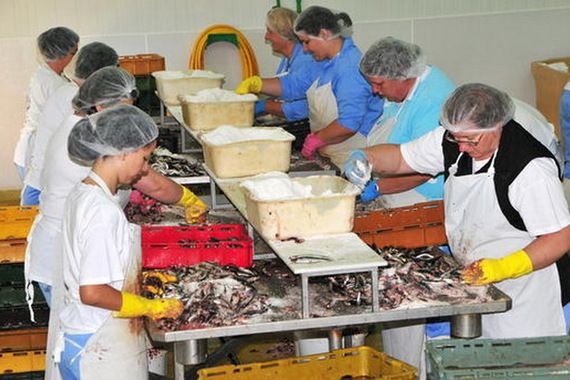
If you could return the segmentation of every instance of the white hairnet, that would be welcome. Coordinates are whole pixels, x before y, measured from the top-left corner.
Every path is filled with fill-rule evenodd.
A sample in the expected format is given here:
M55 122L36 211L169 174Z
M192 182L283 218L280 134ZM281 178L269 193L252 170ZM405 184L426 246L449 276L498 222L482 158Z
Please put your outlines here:
M108 66L117 66L119 57L115 50L111 47L101 42L93 42L81 47L77 54L74 74L76 79L83 80L87 78L94 72L101 68Z
M338 36L345 37L351 36L352 32L352 21L347 13L343 12L336 13L327 8L319 6L311 6L301 13L296 19L294 28L295 33L309 35L307 36L318 37L321 29L329 30L332 34L333 38Z
M379 76L394 80L398 80L419 77L424 71L426 67L425 58L419 46L396 39L392 37L386 37L375 42L367 51L362 58L360 64L360 71L366 76Z
M77 48L79 41L79 37L75 32L68 28L64 27L54 27L40 34L37 38L37 45L40 53L45 61L53 61L64 57Z
M108 66L100 69L90 75L80 87L78 92L72 101L74 109L88 114L96 112L95 106L103 106L107 107L126 99L136 99L138 95L135 79L130 73L123 69L112 66Z
M267 14L266 19L266 25L268 29L278 34L285 39L294 41L298 39L297 38L293 30L293 26L296 18L298 16L296 12L288 8L279 7L275 7L270 10Z
M481 132L492 131L505 125L508 121L512 119L515 111L514 103L508 94L485 84L475 83L463 85L457 88L449 97L446 101L442 109L441 124L444 128L452 132Z
M134 106L124 104L120 104L107 109L82 119L75 124L70 133L67 144L69 156L76 161L87 164L91 164L100 157L118 155L135 151L147 145L158 138L158 129L152 118L141 110Z

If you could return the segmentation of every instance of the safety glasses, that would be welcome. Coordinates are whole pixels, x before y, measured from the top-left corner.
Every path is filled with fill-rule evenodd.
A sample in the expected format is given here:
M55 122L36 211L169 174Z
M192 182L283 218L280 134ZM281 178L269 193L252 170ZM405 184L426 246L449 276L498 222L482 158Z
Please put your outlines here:
M477 146L480 142L483 136L483 134L479 134L478 136L479 137L474 139L462 138L459 139L453 136L450 131L445 131L444 136L445 139L453 143L460 144L464 144L472 146Z

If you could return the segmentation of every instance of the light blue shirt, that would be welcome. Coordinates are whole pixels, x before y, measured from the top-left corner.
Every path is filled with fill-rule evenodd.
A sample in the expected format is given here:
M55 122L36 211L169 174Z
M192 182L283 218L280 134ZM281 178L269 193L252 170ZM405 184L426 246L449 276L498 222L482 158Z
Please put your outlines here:
M416 139L438 127L442 108L445 101L455 87L454 83L438 68L430 66L431 70L423 80L419 83L411 97L407 99L403 103L385 102L383 115L377 121L381 123L385 120L397 115L396 123L388 139L389 144L402 144ZM430 181L416 187L417 191L429 200L443 199L443 175L438 175L435 181ZM399 107L403 107L399 113Z
M295 97L305 93L315 80L321 86L331 83L332 91L336 99L338 111L337 122L344 127L361 134L367 136L373 125L374 121L382 111L382 100L373 94L370 85L359 71L359 64L362 54L350 38L345 38L341 50L338 55L331 59L323 61L324 65L320 73L309 73L299 76L286 76L281 78L282 94L285 98Z
M290 58L284 57L281 61L275 75L290 76L300 76L309 75L313 77L321 72L324 62L322 61L316 61L310 53L304 51L301 43L297 42L294 47L292 54ZM283 100L282 110L287 120L291 121L305 119L309 117L309 112L307 100L304 92L301 96L293 97L289 97L281 96L279 99Z
M570 90L566 89L562 94L561 103L560 123L561 131L561 135L564 148L564 178L570 178Z

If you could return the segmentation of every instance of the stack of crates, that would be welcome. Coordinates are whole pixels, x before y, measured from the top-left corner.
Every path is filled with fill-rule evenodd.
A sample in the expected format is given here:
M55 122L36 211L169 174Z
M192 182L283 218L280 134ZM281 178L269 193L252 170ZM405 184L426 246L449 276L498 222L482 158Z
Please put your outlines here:
M514 339L499 339L455 340L449 339L428 341L426 349L428 378L434 380L516 379L524 380L529 379L570 379L570 336L558 336L556 337L522 338Z
M414 248L446 244L447 240L444 223L444 208L443 201L433 201L415 204L411 206L389 209L384 209L355 213L353 232L357 234L365 243L379 247L391 246L405 248Z
M35 287L34 311L36 323L31 322L30 315L25 296L24 261L26 245L26 239L37 212L37 207L31 206L12 206L8 207L0 207L0 380L17 379L43 379L49 310L39 288Z
M165 58L157 54L139 54L137 55L121 56L119 59L119 66L134 75L136 80L136 84L139 91L139 97L135 103L135 105L147 113L152 116L158 116L160 111L160 102L155 93L156 89L155 79L151 74L156 71L160 71L165 70Z

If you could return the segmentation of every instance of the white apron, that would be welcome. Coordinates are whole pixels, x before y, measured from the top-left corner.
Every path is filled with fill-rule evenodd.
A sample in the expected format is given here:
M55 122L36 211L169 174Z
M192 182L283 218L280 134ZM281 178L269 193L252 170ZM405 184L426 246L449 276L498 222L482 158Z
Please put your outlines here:
M400 105L396 113L392 115L382 115L377 121L367 137L367 146L371 146L381 144L387 144L392 133L397 124L399 115L406 106L406 102L412 98L421 82L427 77L431 70L428 66L416 80L413 87ZM404 207L419 203L428 201L428 199L420 193L413 189L395 194L390 194L382 195L381 201L382 207L387 208ZM384 109L388 109L388 102L386 99ZM390 106L396 104L391 102Z
M497 200L493 181L495 153L488 172L456 177L457 165L463 153L450 168L449 175L444 187L445 213L445 223L449 244L454 256L463 266L483 258L500 258L527 246L533 239L527 232L519 230L511 226L501 211ZM513 338L564 335L565 326L560 299L560 288L556 264L515 279L507 280L494 284L498 288L512 298L512 309L507 312L483 315L482 322L482 338Z
M312 133L323 129L338 118L338 111L336 98L332 90L331 82L319 87L317 79L309 88L306 93L309 109L310 128ZM328 145L320 149L320 153L324 156L329 158L337 167L342 168L351 150L362 148L366 146L366 138L359 133L357 132L346 140L337 144Z
M110 315L108 319L96 333L91 337L81 352L81 380L93 380L110 379L133 380L148 379L147 349L149 346L142 318L115 318ZM130 228L130 255L122 291L138 294L139 285L138 278L140 271L141 252L140 227L131 223ZM57 298L54 294L54 306L63 307L63 281L58 281L59 285L56 290ZM107 186L96 174L90 173L89 177L97 183L111 199L114 199ZM49 378L46 366L46 379L61 379L57 367L51 367L52 372ZM58 320L60 310L55 314L55 308L51 310L49 328L52 329L52 320ZM54 355L58 358L60 347L56 342ZM62 263L59 269L62 278ZM57 321L58 326L56 331L59 331L59 321ZM54 314L57 318L51 318Z

